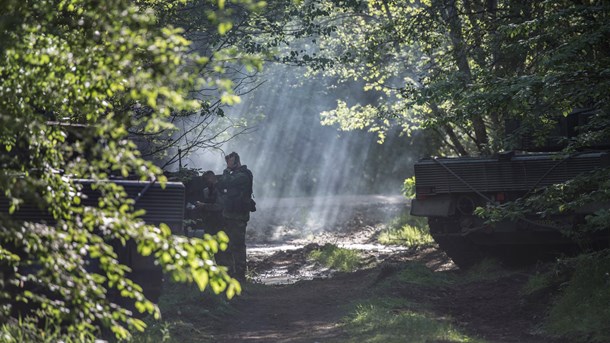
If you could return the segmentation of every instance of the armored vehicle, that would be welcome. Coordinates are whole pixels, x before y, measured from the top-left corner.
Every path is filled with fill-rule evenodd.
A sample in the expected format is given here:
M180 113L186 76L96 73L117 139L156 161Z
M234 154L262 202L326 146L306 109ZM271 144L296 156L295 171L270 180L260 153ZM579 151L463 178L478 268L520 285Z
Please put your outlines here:
M610 167L610 144L600 146L570 154L562 154L551 150L561 150L561 145L553 143L537 148L529 145L526 153L509 152L488 157L425 158L414 165L416 198L412 200L411 215L427 217L431 234L440 247L459 267L468 267L486 257L496 258L508 264L522 264L578 251L577 243L562 233L584 221L585 216L601 208L608 208L608 204L584 207L574 212L543 219L534 216L502 221L491 226L474 213L475 209L490 203L500 204L518 199L538 189L569 180L582 173ZM578 123L582 116L571 116L560 122L558 129L566 138L574 134L574 123ZM602 232L593 238L593 245L608 246L608 232ZM524 139L525 145L532 143L532 139ZM536 149L543 152L531 152Z
M174 234L182 234L182 229L184 214L184 187L182 183L176 182L167 182L164 189L159 183L117 179L111 181L124 188L129 198L134 199L135 203L135 210L145 209L145 214L141 217L146 223L153 224L165 223L169 226ZM156 302L161 294L162 280L162 272L161 267L155 264L152 256L144 257L137 252L137 248L134 242L129 241L125 246L119 243L110 242L114 247L120 262L131 268L130 279L142 286L144 295L149 299ZM49 213L30 204L25 203L11 215L12 219L33 222L45 222L49 224L53 224L53 218ZM82 206L98 206L99 193L91 188L93 181L87 179L73 180L82 186ZM0 212L8 213L9 204L6 198L0 196Z

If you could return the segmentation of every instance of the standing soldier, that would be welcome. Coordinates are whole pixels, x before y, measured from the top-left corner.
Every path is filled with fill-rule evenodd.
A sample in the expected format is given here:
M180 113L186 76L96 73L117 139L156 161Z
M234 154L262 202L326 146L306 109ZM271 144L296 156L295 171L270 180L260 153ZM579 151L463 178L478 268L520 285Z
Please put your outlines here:
M246 165L241 165L239 156L235 151L225 157L227 167L224 171L218 185L222 200L223 215L225 232L229 238L229 244L228 251L232 259L232 264L229 268L238 280L245 280L246 266L246 253L245 236L247 223L250 217L249 212L255 210L252 198L253 177L252 172L248 169Z

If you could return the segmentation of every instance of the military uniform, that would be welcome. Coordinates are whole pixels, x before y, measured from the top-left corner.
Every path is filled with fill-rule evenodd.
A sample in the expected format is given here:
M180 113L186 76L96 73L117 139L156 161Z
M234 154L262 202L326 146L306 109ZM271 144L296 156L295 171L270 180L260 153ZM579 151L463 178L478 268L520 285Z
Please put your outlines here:
M250 218L250 203L253 179L251 171L247 169L247 166L243 165L232 170L226 169L221 177L217 186L220 194L222 207L222 213L224 225L224 230L230 239L228 250L231 259L229 267L232 275L239 279L245 279L246 267L246 251L245 236L247 223Z
M218 192L218 188L215 184L211 184L203 190L203 205L201 205L202 211L202 216L205 232L213 235L222 230L223 225L222 206Z
M205 182L202 177L195 177L186 184L186 219L189 219L191 222L188 229L187 235L191 235L197 237L202 237L203 233L207 233L213 235L218 233L223 227L222 206L220 202L218 191L216 185Z

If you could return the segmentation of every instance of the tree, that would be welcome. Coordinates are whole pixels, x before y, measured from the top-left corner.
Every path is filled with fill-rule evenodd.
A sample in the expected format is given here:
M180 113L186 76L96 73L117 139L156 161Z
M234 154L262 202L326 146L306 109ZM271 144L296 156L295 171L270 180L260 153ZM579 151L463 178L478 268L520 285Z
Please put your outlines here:
M210 286L215 293L225 292L228 297L240 292L240 284L228 275L225 268L214 265L213 254L227 246L225 236L190 239L172 235L168 227L145 225L122 187L107 181L110 175L134 176L141 180L167 182L161 170L143 157L129 137L129 131L152 135L175 129L170 119L176 113L197 113L207 105L188 92L196 87L214 86L221 93L220 102L235 101L231 84L222 75L222 62L191 53L183 30L161 22L156 14L180 6L171 1L126 1L57 0L25 1L3 0L0 21L0 138L4 152L0 156L0 188L9 205L8 213L0 213L0 263L3 275L0 299L4 338L11 340L11 308L18 303L27 303L36 310L22 314L35 339L44 336L44 324L59 328L60 336L79 341L93 339L100 325L110 329L119 339L129 336L128 329L143 329L145 324L128 309L105 296L111 288L134 301L138 311L159 315L158 307L143 296L141 287L125 277L128 268L118 263L117 254L108 241L135 242L140 254L154 256L165 272L178 282L196 282L200 289ZM15 221L12 216L26 203L34 204L51 215L56 225ZM74 179L90 178L101 194L98 207L81 204L82 190ZM209 2L209 22L220 30L229 23L223 19L224 1ZM218 55L233 56L233 62L255 66L256 59L249 55L238 56L219 47ZM94 274L87 266L98 262L100 271ZM246 8L257 7L253 2L241 1ZM73 127L82 128L75 136L68 131ZM203 77L197 72L206 66Z
M299 2L286 10L287 15L269 31L268 48L278 45L277 41L291 44L285 55L277 57L278 61L310 66L314 70L346 80L364 80L366 89L378 93L378 103L363 104L340 102L335 110L324 114L326 124L337 124L343 129L371 129L382 132L390 126L399 125L408 133L415 129L428 128L438 133L454 153L459 155L482 154L513 148L518 137L506 137L504 122L513 119L521 120L530 130L544 134L551 130L550 119L565 115L576 109L585 107L594 109L597 116L608 116L608 83L607 79L609 7L604 1L544 1L540 2L452 0L414 1L375 0L371 1L339 1L321 0Z
M162 2L154 5L160 23L178 27L183 30L183 36L190 41L189 51L197 53L202 59L202 63L191 71L206 79L210 75L217 75L218 81L204 83L188 89L190 96L201 100L201 106L195 111L172 111L169 119L177 127L173 130L162 129L154 133L142 132L139 127L130 129L130 133L137 141L145 158L152 158L162 161L163 168L176 164L180 159L205 150L218 149L226 142L250 131L249 123L225 115L226 107L240 102L240 95L246 94L257 88L261 83L257 76L262 69L262 60L258 55L245 52L238 47L243 34L239 28L241 24L264 7L265 3L243 1L223 2L217 5L215 1L203 0L191 0L170 6ZM222 6L223 11L218 11L218 6Z
M579 126L573 136L568 138L566 154L610 142L610 82L608 65L610 61L610 5L603 1L543 1L539 2L456 0L407 1L395 0L313 0L309 1L275 3L272 11L256 14L250 18L248 35L243 45L247 51L275 51L275 62L309 67L311 72L333 77L340 82L359 81L373 95L359 101L339 101L336 109L322 113L324 123L345 130L364 129L380 133L380 139L392 127L399 126L408 134L421 129L435 132L445 143L446 149L440 152L461 155L484 155L520 147L523 140L545 141L556 128L556 121L571 113L587 111L590 123ZM605 183L585 182L606 177L610 172L606 167L594 175L583 175L580 180L558 185L542 194L544 201L535 197L508 212L489 214L493 218L533 211L545 215L574 210L581 206L602 201L607 190ZM588 217L587 230L607 222L608 211L604 210ZM511 132L507 125L514 121L519 123L518 129Z

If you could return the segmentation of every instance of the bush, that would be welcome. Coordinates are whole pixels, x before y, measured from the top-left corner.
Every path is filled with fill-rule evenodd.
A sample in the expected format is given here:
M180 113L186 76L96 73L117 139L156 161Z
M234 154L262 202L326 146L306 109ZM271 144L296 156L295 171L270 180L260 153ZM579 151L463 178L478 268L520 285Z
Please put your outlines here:
M203 104L190 96L191 89L209 84L218 89L222 102L235 101L230 82L219 72L211 72L217 64L193 53L181 30L166 25L154 12L176 7L172 1L84 0L40 0L30 3L3 1L0 23L0 100L0 203L0 301L0 341L85 341L100 334L100 330L110 331L119 339L127 338L132 330L143 330L146 324L133 313L131 303L140 312L159 316L158 307L144 295L142 287L130 279L128 266L121 263L121 250L129 243L135 246L139 255L154 258L172 280L196 283L200 290L210 287L215 293L225 292L229 298L240 291L240 284L228 275L226 268L216 266L212 255L227 247L227 236L207 236L202 239L174 236L167 225L148 225L141 220L142 211L136 211L136 201L120 185L108 181L114 176L164 184L167 180L158 166L144 159L130 132L151 138L174 132L175 115L199 115ZM100 198L88 202L79 179L88 179ZM31 207L44 213L45 220L23 221L16 214L31 218ZM211 69L204 75L198 74L204 64ZM13 324L21 314L23 325ZM225 55L231 52L216 51L215 56Z
M610 336L610 290L610 250L601 252L582 255L567 261L561 261L570 267L572 273L567 282L560 285L563 289L552 307L545 327L551 332L577 340L589 342L610 342ZM549 274L549 278L555 277L554 274Z
M331 244L326 244L320 249L313 250L309 255L309 258L318 262L329 268L345 272L355 271L361 264L361 255L356 251L338 247Z
M164 286L164 292L159 301L159 307L164 317L160 320L148 319L149 328L146 332L134 334L128 343L196 343L213 342L213 336L210 332L210 326L220 318L234 313L234 309L230 305L229 301L215 295L209 291L202 292L193 285L175 283L167 281Z

